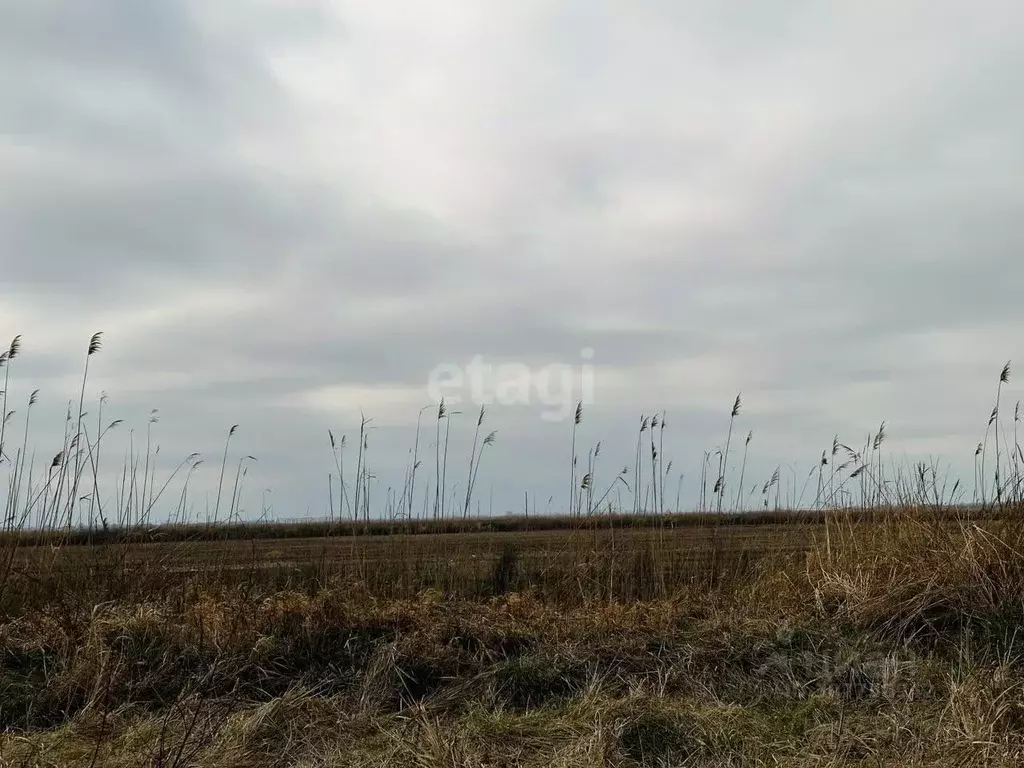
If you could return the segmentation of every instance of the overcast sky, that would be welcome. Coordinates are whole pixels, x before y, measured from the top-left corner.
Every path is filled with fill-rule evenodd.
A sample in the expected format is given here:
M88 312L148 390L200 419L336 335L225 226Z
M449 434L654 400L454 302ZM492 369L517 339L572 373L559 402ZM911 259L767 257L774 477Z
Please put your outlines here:
M104 349L92 359L88 399L109 393L105 414L127 420L113 441L144 433L149 410L158 408L162 474L192 450L207 458L195 482L214 484L225 432L237 423L231 458L253 453L245 508L257 511L265 488L279 517L324 514L333 463L326 430L355 439L361 410L374 419L369 443L375 498L401 483L432 370L471 362L517 363L537 379L552 365L593 366L593 387L576 442L582 453L602 439L599 491L632 459L640 416L666 410L665 453L692 504L703 453L724 444L733 397L744 394L732 450L753 429L746 485L764 482L779 463L802 479L834 437L857 445L886 420L886 447L898 461L935 456L972 483L974 447L983 436L1000 368L1022 350L1024 270L1024 6L1015 0L822 3L803 0L760 2L396 2L117 0L5 0L0 18L0 334L24 336L8 394L19 425L29 390L41 389L32 443L47 457L58 449L65 405L77 390L88 336L104 331ZM527 491L540 509L565 507L571 424L549 420L535 388L521 405L491 405L482 431L499 430L480 467L476 494L484 509L520 509ZM476 407L465 387L452 422L448 485L463 493ZM433 414L425 412L418 494L434 473ZM1021 389L1012 378L1005 396L1011 407Z

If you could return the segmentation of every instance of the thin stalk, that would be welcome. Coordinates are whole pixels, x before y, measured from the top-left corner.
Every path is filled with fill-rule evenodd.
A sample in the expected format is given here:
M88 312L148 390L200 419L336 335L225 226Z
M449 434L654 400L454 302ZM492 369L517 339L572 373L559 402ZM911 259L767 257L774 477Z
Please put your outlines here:
M720 473L718 483L718 513L720 514L722 510L722 503L725 487L725 471L727 471L729 453L734 423L736 418L740 411L741 405L741 397L739 393L735 399L730 416L730 421L725 450L720 467Z

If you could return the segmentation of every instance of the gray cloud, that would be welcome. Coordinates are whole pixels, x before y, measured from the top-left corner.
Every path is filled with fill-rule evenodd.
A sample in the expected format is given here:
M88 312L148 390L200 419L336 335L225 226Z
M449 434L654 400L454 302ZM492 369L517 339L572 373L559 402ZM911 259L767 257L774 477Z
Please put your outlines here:
M322 510L331 461L325 430L353 433L360 408L379 408L373 459L381 491L400 484L431 369L472 359L578 364L583 348L595 349L599 400L587 412L584 441L604 440L608 469L631 461L639 416L669 409L666 452L694 478L704 452L722 443L735 391L747 402L738 429L753 429L751 474L760 478L785 461L810 466L837 432L854 443L887 418L896 456L947 455L968 480L997 371L1019 342L1024 160L1020 92L1024 58L1013 31L1023 11L1008 1L984 15L953 2L834 9L782 0L736 15L714 2L658 3L633 10L606 3L524 4L484 10L455 4L423 10L378 4L204 4L164 0L84 10L76 3L9 2L0 13L0 268L7 291L0 305L1 326L26 335L10 396L41 387L49 412L38 421L40 444L59 444L65 399L74 396L84 345L93 329L107 331L107 345L94 364L90 398L107 389L110 410L143 431L150 408L159 408L166 456L202 450L214 464L226 428L239 422L238 450L259 454L252 488L272 486L279 514ZM487 465L498 506L519 507L524 489L542 499L564 493L567 426L542 422L535 406L492 408L487 422L502 432ZM457 453L468 451L473 419L467 412L452 424Z

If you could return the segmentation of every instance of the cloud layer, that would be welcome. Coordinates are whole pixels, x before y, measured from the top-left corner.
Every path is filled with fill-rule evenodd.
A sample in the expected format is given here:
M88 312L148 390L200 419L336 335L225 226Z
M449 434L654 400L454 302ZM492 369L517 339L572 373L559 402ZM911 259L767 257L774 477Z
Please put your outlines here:
M579 365L581 349L594 349L596 391L581 428L580 445L604 441L609 477L632 458L639 416L667 410L666 453L687 476L683 496L693 502L703 452L722 444L735 392L745 393L740 429L755 431L749 473L763 481L780 462L808 469L836 434L855 444L885 419L896 459L939 455L969 480L999 369L1020 347L1024 196L1024 51L1018 41L1024 8L1007 0L977 10L956 2L864 3L848 8L781 0L738 12L715 2L655 2L632 8L604 2L433 3L112 1L88 10L69 0L13 0L0 11L0 328L25 337L9 396L16 400L38 386L51 415L37 426L41 454L59 442L64 403L76 390L85 342L103 329L107 345L94 362L89 396L110 393L109 409L144 431L149 409L160 408L159 436L166 456L202 451L215 464L228 426L241 423L236 450L257 455L253 484L272 488L279 516L319 514L326 508L327 475L333 468L326 432L355 434L361 411L375 418L371 446L377 498L400 486L432 369L475 357L530 366ZM477 485L498 509L521 508L523 493L563 506L569 459L569 425L544 422L536 405L491 407L486 426L500 430ZM452 422L452 451L461 462L471 443L476 406L466 402ZM435 426L425 414L427 452Z

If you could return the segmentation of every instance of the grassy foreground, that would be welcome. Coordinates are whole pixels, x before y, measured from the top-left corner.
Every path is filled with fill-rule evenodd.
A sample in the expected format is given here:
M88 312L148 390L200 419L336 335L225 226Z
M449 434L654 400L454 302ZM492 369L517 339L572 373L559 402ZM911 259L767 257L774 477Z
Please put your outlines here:
M579 574L527 569L512 544L487 557L487 583L466 572L466 590L411 589L403 595L326 563L314 568L180 569L171 544L162 558L129 559L133 544L89 547L89 556L57 568L64 550L45 547L54 560L16 567L4 595L7 620L0 628L0 759L5 766L404 766L1017 765L1024 755L1024 537L1014 519L956 522L909 508L889 510L869 524L836 513L809 533L812 542L802 551L708 571L692 568L665 592L630 598L593 584L606 553L589 537L564 533L563 548L576 552ZM632 564L636 580L663 582L679 562L620 550L616 557Z

